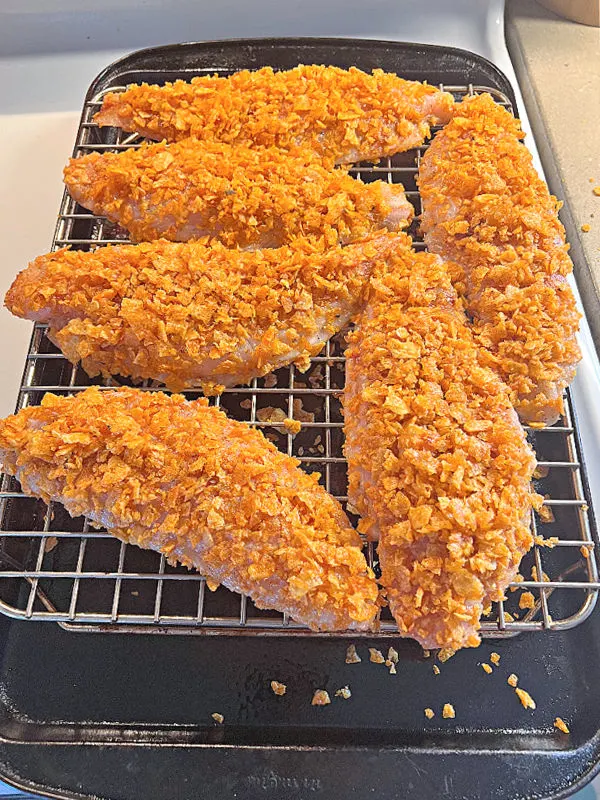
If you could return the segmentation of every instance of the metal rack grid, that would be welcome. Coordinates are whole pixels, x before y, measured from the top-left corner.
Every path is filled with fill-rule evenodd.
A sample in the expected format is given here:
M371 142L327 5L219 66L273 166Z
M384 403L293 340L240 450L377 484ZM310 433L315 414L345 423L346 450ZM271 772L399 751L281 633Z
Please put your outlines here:
M315 635L283 614L257 610L248 598L221 588L211 592L206 580L195 572L169 566L163 556L125 544L81 518L72 520L60 505L25 497L15 479L3 474L0 483L0 610L14 618L53 621L73 630L212 634ZM531 515L535 535L559 538L552 550L538 543L522 563L523 582L512 584L504 602L497 603L482 624L483 635L507 637L522 631L567 628L580 624L593 611L600 586L597 561L596 534L578 438L575 410L567 391L564 416L556 425L545 429L525 428L538 456L537 490L546 497L541 515ZM320 472L324 486L346 507L346 464L341 452L343 424L339 399L344 379L344 342L342 333L332 339L303 376L292 364L263 379L254 379L250 386L226 389L221 397L210 400L225 409L230 416L262 429L283 451L300 459L303 468ZM95 383L79 367L68 363L46 337L44 325L35 325L16 407L39 403L46 390L71 395ZM54 250L67 245L77 249L90 249L103 244L128 242L125 231L81 208L65 192L53 242ZM351 171L364 182L377 179L403 183L418 216L421 210L415 177L425 146L378 163L356 165ZM74 152L77 156L90 151L121 150L141 144L140 137L109 128L99 129L91 119L103 98L100 94L85 106ZM294 438L268 418L272 407L283 409L287 417L302 419L302 431ZM499 103L512 110L507 96L491 88L471 86L440 86L458 97L488 90ZM388 611L383 610L379 635L393 635L398 631ZM377 569L376 545L364 544L368 563ZM415 223L412 230L416 249L425 248ZM107 388L130 382L110 379L98 384ZM161 388L146 381L140 388L150 392ZM520 601L522 591L534 595ZM185 392L190 399L200 392Z

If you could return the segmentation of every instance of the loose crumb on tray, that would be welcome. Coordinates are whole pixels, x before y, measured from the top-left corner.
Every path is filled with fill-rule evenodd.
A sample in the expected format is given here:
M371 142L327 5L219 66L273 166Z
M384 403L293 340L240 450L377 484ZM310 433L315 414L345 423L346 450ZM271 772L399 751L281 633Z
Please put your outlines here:
M311 703L311 705L316 706L322 706L330 704L331 700L329 695L327 691L320 689L315 690Z
M211 714L212 719L217 723L221 725L224 721L224 716L221 714L216 712Z
M515 688L515 692L524 708L528 708L533 710L537 707L535 702L528 692L520 688Z
M388 649L387 660L395 664L397 664L398 663L399 655L395 648L391 647Z
M424 713L427 718L427 719L431 719L435 716L435 712L430 708L424 708Z
M385 659L381 651L375 648L369 648L370 657L370 661L374 663L385 663Z
M494 665L498 666L500 662L500 655L496 652L492 652L490 655L490 660Z
M525 592L520 595L519 601L519 607L522 609L531 609L535 608L535 599L534 595L530 592Z
M347 685L335 691L335 696L341 697L346 700L350 698L351 696L351 691Z
M443 707L442 716L446 719L455 719L455 710L453 705L449 703L445 703Z
M361 657L357 653L355 645L351 644L347 649L346 653L345 664L352 664L359 663L362 661Z
M594 195L599 196L600 196L600 186L595 186L597 187L594 187L592 191L593 191Z
M270 684L273 693L280 696L285 695L287 689L286 685L277 681L273 680Z
M439 675L440 673L440 669L435 663L433 666L433 672L435 675Z
M512 673L507 677L507 682L510 686L514 688L517 687L518 683L518 676L513 673Z
M560 717L557 717L553 723L555 728L566 734L570 733L569 727L567 725Z
M591 229L591 227L589 223L585 223L581 225L581 231L584 232L589 232Z
M301 421L289 418L284 419L284 427L288 433L294 436L300 432L302 426Z
M482 669L488 674L491 674L493 671L492 667L487 663L485 663L485 662L481 664Z

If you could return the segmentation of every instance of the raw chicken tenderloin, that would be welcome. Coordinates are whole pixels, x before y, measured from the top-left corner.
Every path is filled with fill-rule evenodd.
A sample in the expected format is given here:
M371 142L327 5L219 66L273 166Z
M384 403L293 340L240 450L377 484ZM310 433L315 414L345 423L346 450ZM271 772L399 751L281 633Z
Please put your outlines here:
M362 553L360 540L340 506L315 480L297 467L299 462L278 451L260 432L210 406L204 398L189 403L182 397L127 388L106 392L93 387L70 398L46 394L41 406L29 407L0 422L0 459L5 470L18 478L25 493L61 502L73 516L85 514L121 540L163 553L170 563L180 562L233 590L249 594L259 608L276 608L316 630L370 629L377 612L378 588Z
M216 394L228 386L244 383L293 362L303 371L331 336L340 330L359 309L368 277L394 250L410 241L406 235L385 233L363 242L343 247L324 248L323 242L296 239L289 247L246 252L200 242L176 243L163 240L132 246L109 246L90 252L63 250L38 257L17 276L5 299L6 306L17 316L48 324L48 336L74 364L80 361L89 375L119 375L159 381L174 390L201 386L205 394Z
M323 237L329 246L357 241L382 228L395 231L408 226L414 212L400 184L391 185L380 181L366 184L354 179L343 169L321 161L309 150L298 150L292 155L276 148L251 149L246 146L188 140L172 144L152 144L118 153L93 153L71 160L64 173L66 187L78 203L126 228L137 241L160 239L186 241L210 236L228 246L249 249L283 246L299 236Z
M129 86L125 92L107 94L94 120L100 125L118 126L127 131L136 131L150 139L176 141L192 136L205 141L216 141L253 146L276 146L287 149L303 144L321 155L342 163L377 159L421 145L430 133L430 125L444 124L450 119L454 102L452 95L427 84L406 80L378 69L368 74L356 68L346 70L331 66L303 65L287 71L275 72L268 67L254 71L242 71L225 78L214 75L194 78L188 83L181 80L161 86L144 84Z
M383 273L372 278L365 307L349 340L343 402L350 501L362 518L358 530L379 541L378 551L382 583L401 634L418 640L426 648L457 648L479 645L480 616L491 603L502 598L505 589L515 576L522 557L531 547L530 514L534 496L529 486L536 462L509 399L508 389L490 369L480 364L481 349L475 343L445 265L436 255L398 249Z

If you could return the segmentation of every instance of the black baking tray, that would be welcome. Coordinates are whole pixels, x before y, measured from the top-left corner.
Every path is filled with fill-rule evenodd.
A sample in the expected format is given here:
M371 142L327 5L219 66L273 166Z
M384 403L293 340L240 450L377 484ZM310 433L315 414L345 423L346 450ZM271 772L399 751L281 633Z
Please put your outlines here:
M432 662L413 641L394 639L359 643L362 664L345 665L346 639L328 638L207 637L74 633L56 626L0 618L0 773L3 779L21 788L55 797L200 800L274 798L340 800L347 798L472 798L507 800L565 797L592 777L600 755L600 682L596 680L600 651L600 619L596 613L574 630L487 641L477 650L461 651L433 673ZM269 39L179 45L140 51L108 67L91 86L87 100L108 87L142 81L160 81L212 71L271 66L282 68L314 62L369 70L377 67L431 83L484 85L500 90L516 104L510 83L491 63L466 51L414 44L338 39ZM401 655L396 675L368 660L367 645L385 648L392 642ZM349 684L353 697L321 708L309 704L315 688L334 691ZM505 680L512 671L537 700L535 713L522 708ZM500 666L489 676L480 668L494 650L501 655ZM569 720L572 733L567 737L552 727L556 716ZM273 678L288 685L285 697L275 696L268 687ZM452 702L457 712L454 720L441 719L441 705ZM427 723L424 708L434 707L437 717ZM212 722L213 711L224 715L224 725Z

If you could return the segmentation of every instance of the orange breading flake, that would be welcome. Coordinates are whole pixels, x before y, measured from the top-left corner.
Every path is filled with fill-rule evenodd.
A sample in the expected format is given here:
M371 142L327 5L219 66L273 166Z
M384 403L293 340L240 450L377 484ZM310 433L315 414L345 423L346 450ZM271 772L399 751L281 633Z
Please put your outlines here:
M376 68L370 75L352 66L348 71L334 66L301 65L290 70L274 72L269 66L255 71L242 70L226 78L215 75L195 77L189 83L181 80L160 86L146 84L129 86L126 91L108 93L94 119L101 125L116 125L128 131L137 131L150 138L174 141L192 136L207 142L218 140L260 147L276 145L285 148L295 147L300 143L312 147L317 153L343 161L372 160L418 146L430 133L429 125L447 121L454 103L451 95L427 84L405 80Z
M409 224L414 212L400 184L391 185L381 181L365 184L353 178L342 168L332 169L333 163L320 161L310 150L298 149L292 154L273 148L266 150L188 139L174 144L158 143L118 152L90 153L70 161L64 171L64 179L70 193L83 206L118 223L129 231L135 241L151 241L161 237L173 241L188 241L210 235L228 247L255 248L280 247L300 237L322 237L328 246L360 240L384 227L396 230Z
M536 607L535 599L534 595L530 592L525 592L520 595L519 601L519 607L522 609L532 609Z
M590 548L586 546L581 546L580 549L581 554L582 554L585 559L589 559L591 554L590 553Z
M436 137L421 161L419 183L423 208L421 226L428 248L459 264L463 274L455 283L465 297L467 308L474 321L475 336L484 349L483 359L508 385L517 411L523 421L542 426L553 423L562 412L562 391L572 380L581 354L576 338L580 315L566 276L573 271L564 229L558 218L559 202L551 194L535 168L530 151L522 144L523 133L519 122L486 93L458 103L452 120Z
M565 734L569 734L570 732L569 728L565 722L559 717L557 717L554 722L554 727Z
M345 664L351 664L360 663L362 660L358 654L356 650L356 645L352 644L348 646L346 653Z
M449 703L445 703L443 707L442 716L446 719L455 719L455 710L453 705Z
M212 719L218 724L223 724L224 720L224 716L221 714L217 712L211 714Z
M274 694L281 696L285 695L288 687L284 684L274 680L269 683Z
M524 708L529 709L535 710L536 706L535 702L528 692L520 688L515 688L515 692Z
M518 684L518 676L517 676L513 673L512 673L507 677L507 682L511 687L515 688Z
M600 196L600 186L597 186L593 188L593 194L597 196Z
M490 655L490 661L496 666L498 666L500 662L500 656L497 652L492 652Z
M585 223L581 225L581 231L584 232L589 232L591 229L591 227L589 223Z
M559 537L552 537L546 538L539 534L534 537L535 544L539 546L548 548L553 549L559 542Z
M435 716L435 712L430 708L424 708L424 713L427 719L431 719Z
M300 431L302 427L302 423L298 420L293 419L285 417L284 422L284 426L287 432L293 436L297 435Z
M160 380L174 390L202 386L206 394L244 382L291 362L302 366L323 347L322 330L333 334L358 307L370 272L398 246L398 235L379 234L367 243L325 249L324 243L301 239L286 247L245 252L206 242L174 243L162 240L133 246L104 247L91 252L64 250L37 258L17 277L5 300L12 313L49 323L49 336L73 362L80 361L89 374L118 374ZM258 420L285 422L287 415L282 408L257 410ZM293 416L301 423L314 417L301 409L298 397ZM246 397L241 406L250 409L252 400ZM292 431L299 426L297 421L289 424Z
M370 657L370 661L374 663L385 663L385 659L381 651L375 648L369 648Z
M458 648L479 644L480 617L485 607L503 597L506 586L512 581L516 565L532 543L529 517L533 498L530 482L536 462L509 399L507 388L493 372L479 363L480 354L452 285L446 265L436 256L399 248L382 271L375 272L370 282L365 313L348 337L344 405L350 503L360 512L359 532L379 535L378 553L388 602L401 632L418 640L424 648L441 648L438 658L442 662ZM401 412L395 400L385 403L389 397L403 400Z
M313 478L298 468L297 461L278 451L257 429L229 418L203 398L189 402L182 396L124 388L112 391L91 387L71 398L45 394L41 406L32 406L0 422L0 457L7 472L17 473L25 492L61 501L72 515L84 514L102 523L121 540L163 553L170 563L182 563L232 590L248 594L260 608L276 608L317 630L370 629L377 613L378 588L362 552L362 542L339 505Z
M329 695L327 691L320 689L314 691L312 700L310 705L317 706L322 706L330 704L331 700Z
M492 667L487 663L485 663L485 662L481 664L482 669L488 674L491 674L493 671Z

